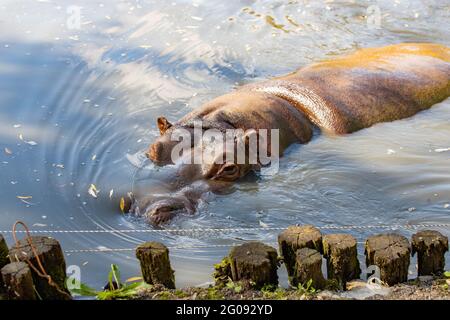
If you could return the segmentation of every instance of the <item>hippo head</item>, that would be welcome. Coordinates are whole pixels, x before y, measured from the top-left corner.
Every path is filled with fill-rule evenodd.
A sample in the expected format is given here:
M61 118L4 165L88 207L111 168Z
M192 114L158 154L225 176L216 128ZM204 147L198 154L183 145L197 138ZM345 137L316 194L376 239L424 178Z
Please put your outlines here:
M223 190L255 168L259 167L259 163L250 163L248 155L239 159L236 151L240 148L246 150L245 154L249 154L250 150L248 143L256 134L256 130L250 130L229 140L225 139L225 133L215 129L213 134L215 138L203 136L201 143L193 142L193 128L176 128L163 118L158 118L158 124L161 135L149 148L147 156L155 165L151 173L151 186L132 199L129 212L146 218L150 223L158 225L165 223L178 214L193 214L201 197L210 192L214 193ZM183 131L182 141L173 138L180 136L179 131Z

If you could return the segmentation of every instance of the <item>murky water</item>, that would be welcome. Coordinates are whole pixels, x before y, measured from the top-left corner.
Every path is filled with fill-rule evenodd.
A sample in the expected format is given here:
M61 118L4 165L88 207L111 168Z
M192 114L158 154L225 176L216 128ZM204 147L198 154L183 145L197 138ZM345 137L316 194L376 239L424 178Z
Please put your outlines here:
M360 48L409 41L431 41L450 45L450 1L192 1L35 1L1 0L0 7L0 170L1 231L9 231L15 220L21 219L35 230L73 230L152 229L143 222L120 214L117 207L118 197L131 189L141 172L136 166L141 164L139 154L157 136L156 117L162 115L175 120L205 102L242 84L289 72L305 64ZM296 223L323 226L423 223L450 223L450 145L450 99L410 119L378 125L345 137L318 136L307 145L292 147L282 160L279 174L271 177L251 177L235 186L235 193L214 197L201 205L197 216L175 220L170 228L282 227ZM55 234L65 249L133 248L145 240L159 240L172 247L184 245L197 248L171 249L178 286L197 285L210 281L211 268L229 249L221 246L252 238L274 244L277 231L250 231L243 232L183 234L147 233L69 233ZM124 277L137 275L140 270L131 250L121 252L67 253L67 262L81 266L83 281L95 287L103 286L110 263L119 264ZM368 234L382 230L348 230L362 242ZM95 200L87 191L92 182L101 190ZM81 20L78 28L74 6L81 6ZM408 237L412 231L400 229ZM437 229L448 235L448 228ZM11 244L11 234L5 234Z

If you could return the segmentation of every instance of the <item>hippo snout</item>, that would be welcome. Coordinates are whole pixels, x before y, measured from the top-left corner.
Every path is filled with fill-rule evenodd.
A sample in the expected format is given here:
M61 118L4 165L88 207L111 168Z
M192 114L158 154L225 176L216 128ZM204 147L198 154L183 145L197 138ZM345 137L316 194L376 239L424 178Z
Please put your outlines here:
M161 142L156 142L152 144L151 144L147 153L146 154L147 157L154 162L158 162L160 161L160 157L162 153L163 146Z
M146 211L145 216L150 223L154 225L161 225L167 223L178 214L192 214L194 209L191 203L187 199L175 198L169 198L167 199L160 200L152 204Z

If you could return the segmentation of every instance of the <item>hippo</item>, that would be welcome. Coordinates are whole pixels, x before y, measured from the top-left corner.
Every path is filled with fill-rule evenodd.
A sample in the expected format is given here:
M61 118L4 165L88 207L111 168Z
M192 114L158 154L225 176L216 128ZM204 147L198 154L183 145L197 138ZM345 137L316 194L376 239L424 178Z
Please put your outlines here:
M260 146L271 156L281 157L286 149L293 144L303 145L309 142L317 132L328 135L345 135L381 123L410 117L446 99L450 94L450 49L443 45L427 43L404 43L377 48L360 49L351 54L305 66L292 73L261 82L244 85L227 94L218 97L191 112L172 124L164 116L157 119L160 136L149 147L145 155L158 167L164 168L153 189L140 196L130 196L127 202L126 211L145 217L151 224L160 225L167 223L178 214L194 214L200 200L206 194L221 192L237 181L251 172L258 172L265 166L258 162L250 162L248 154L243 161L238 162L235 155L228 157L230 149L235 151L239 142L248 153L250 138L265 130L277 130L277 148L273 148L273 140L267 136L265 140L257 137L258 142L264 140ZM225 135L226 130L240 129L244 133L224 144L223 140L210 140L205 144L192 139L185 140L185 146L174 161L174 151L181 141L173 138L178 129L193 137L197 123L202 123L201 130L214 130ZM196 163L191 161L198 148L203 150L214 143L222 145L223 152L211 154L209 160Z

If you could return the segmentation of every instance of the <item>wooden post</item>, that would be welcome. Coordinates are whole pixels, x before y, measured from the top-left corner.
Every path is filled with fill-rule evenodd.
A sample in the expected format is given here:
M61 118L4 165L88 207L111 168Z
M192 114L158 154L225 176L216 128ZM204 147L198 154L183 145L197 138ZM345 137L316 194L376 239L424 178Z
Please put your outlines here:
M338 283L339 287L344 288L348 280L359 279L361 271L357 255L357 242L355 238L348 234L330 234L324 236L322 241L323 245L324 256L327 260L327 271L328 279L335 279Z
M296 287L300 284L305 286L308 281L312 280L312 286L316 289L323 289L326 284L326 280L324 279L321 267L322 267L322 257L320 253L316 250L308 248L303 248L296 251L296 261L294 273L291 284Z
M278 286L278 280L277 270L278 266L278 257L276 249L273 248L260 242L249 242L232 248L230 252L229 257L231 268L232 281L241 281L251 283L253 288L258 289L262 288L265 285L271 285Z
M39 297L44 300L67 300L71 299L70 293L67 289L65 281L66 279L66 265L62 249L58 241L54 238L42 236L32 236L30 238L45 271L51 278L56 287L48 283L48 279L40 276L35 270L31 269L34 284ZM27 239L22 239L10 249L9 255L11 262L16 262L29 260L33 266L34 266L40 271L37 259Z
M442 235L440 232L431 230L426 230L418 232L412 236L412 256L417 252L418 268L418 276L429 275L436 275L440 274L444 271L445 263L445 252L449 250L448 242L448 238Z
M6 290L8 298L12 300L36 300L36 296L31 271L27 263L23 262L15 262L5 265L1 270L1 276L3 280Z
M6 242L1 234L0 235L0 269L10 262L9 257L9 251ZM0 291L2 291L3 281L2 283L2 279L0 276Z
M279 234L278 239L279 248L280 254L285 264L290 282L295 270L296 256L296 250L303 248L307 248L314 249L322 253L322 235L318 229L310 225L306 225L304 226L290 226L285 230Z
M175 289L175 281L174 272L171 267L169 257L169 251L167 247L160 243L156 242L146 242L136 248L136 256L139 260L144 281L149 284L161 284L170 289Z
M407 281L409 264L410 264L410 246L407 238L400 235L390 233L392 234L381 234L370 237L366 240L365 246L366 264L368 266L375 265L380 268L380 279L390 286Z

